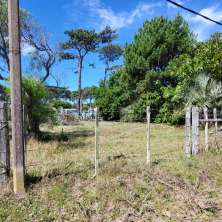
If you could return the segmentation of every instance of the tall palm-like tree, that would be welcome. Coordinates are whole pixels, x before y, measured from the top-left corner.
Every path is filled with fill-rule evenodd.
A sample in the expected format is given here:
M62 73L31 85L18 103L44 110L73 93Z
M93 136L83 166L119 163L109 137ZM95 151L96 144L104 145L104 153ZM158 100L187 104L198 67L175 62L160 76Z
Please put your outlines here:
M218 106L222 105L222 82L215 81L215 80L210 78L206 73L202 73L204 74L200 74L196 79L195 84L193 87L191 87L188 94L187 105L197 105L201 107L209 107Z

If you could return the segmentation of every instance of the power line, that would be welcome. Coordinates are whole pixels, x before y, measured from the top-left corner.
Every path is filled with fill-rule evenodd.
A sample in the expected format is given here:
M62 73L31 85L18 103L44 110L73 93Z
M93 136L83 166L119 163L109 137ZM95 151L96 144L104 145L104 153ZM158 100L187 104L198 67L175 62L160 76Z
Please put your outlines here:
M185 7L182 5L178 3L171 0L165 0L168 2L174 5L187 11L199 16L203 18L219 25L222 25L222 23L218 21L212 19L200 13L186 7Z

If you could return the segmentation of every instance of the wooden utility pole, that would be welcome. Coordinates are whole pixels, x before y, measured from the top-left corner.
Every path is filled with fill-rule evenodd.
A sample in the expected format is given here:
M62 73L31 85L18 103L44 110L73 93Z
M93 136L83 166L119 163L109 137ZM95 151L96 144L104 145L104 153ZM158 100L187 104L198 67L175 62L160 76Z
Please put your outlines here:
M8 0L8 12L9 44L10 69L11 93L11 108L12 130L12 141L13 163L13 175L14 193L22 197L25 193L24 182L24 148L23 137L22 110L21 75L21 56L20 41L19 6L19 0Z

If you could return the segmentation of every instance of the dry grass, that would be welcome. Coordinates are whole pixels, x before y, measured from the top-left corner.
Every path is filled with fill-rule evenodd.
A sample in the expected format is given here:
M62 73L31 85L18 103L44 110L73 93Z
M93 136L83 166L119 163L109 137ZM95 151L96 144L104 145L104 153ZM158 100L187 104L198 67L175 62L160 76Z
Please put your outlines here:
M183 128L176 128L164 125L152 125L152 138L151 142L152 152L152 169L148 168L146 164L146 125L141 123L124 123L102 122L100 126L101 162L99 176L93 178L94 171L93 167L94 159L94 126L92 122L87 122L74 126L63 127L63 134L61 126L51 129L45 126L42 131L51 131L51 137L44 139L53 140L46 142L38 142L34 140L30 140L27 147L27 171L28 175L27 182L27 197L23 200L18 201L11 195L2 197L0 201L0 221L113 221L117 222L138 221L206 221L222 221L221 211L222 205L222 175L221 171L222 165L222 152L214 151L206 153L200 153L196 158L186 159L183 152L184 132Z

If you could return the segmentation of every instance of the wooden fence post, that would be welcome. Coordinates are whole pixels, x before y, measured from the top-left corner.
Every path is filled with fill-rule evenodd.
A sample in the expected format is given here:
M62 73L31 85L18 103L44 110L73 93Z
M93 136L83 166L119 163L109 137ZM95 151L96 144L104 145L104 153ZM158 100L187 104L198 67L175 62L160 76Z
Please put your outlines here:
M197 107L192 107L192 155L196 155L198 153L199 149L199 108Z
M3 190L7 187L7 184L10 172L10 153L8 128L7 115L7 106L5 102L0 102L0 189Z
M209 126L208 117L208 110L206 106L204 109L204 113L205 127L205 151L208 151L209 147L209 134L208 130Z
M95 177L98 173L99 165L99 114L98 116L99 112L98 108L96 108L95 113Z
M150 127L151 129L150 119L151 111L150 113L150 108L148 105L147 110L147 162L148 166L151 166L151 154L150 139Z
M215 107L213 110L213 116L215 125L214 123L215 127L214 132L214 141L215 147L218 147L217 140L218 129L217 114L217 110Z
M191 109L189 106L186 110L185 121L185 153L187 157L190 157L191 155Z

